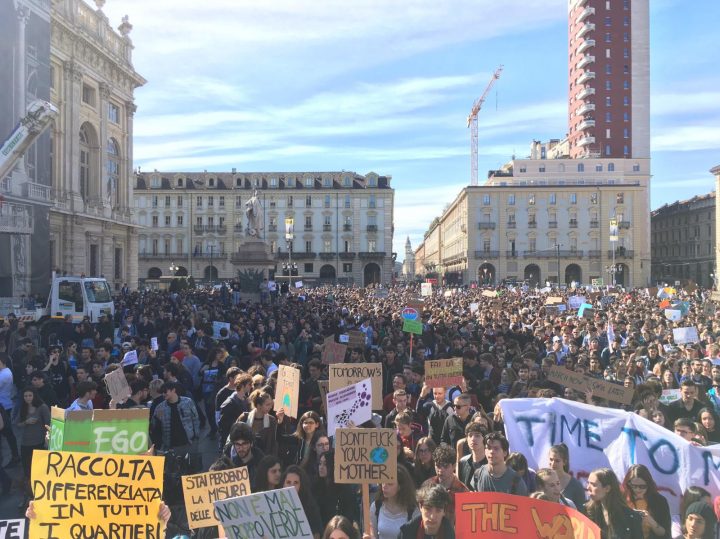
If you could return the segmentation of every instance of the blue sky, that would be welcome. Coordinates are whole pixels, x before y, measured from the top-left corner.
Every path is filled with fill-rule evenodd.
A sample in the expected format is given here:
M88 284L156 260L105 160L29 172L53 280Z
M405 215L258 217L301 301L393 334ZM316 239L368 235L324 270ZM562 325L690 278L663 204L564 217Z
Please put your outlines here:
M348 170L392 175L396 191L394 249L402 260L406 235L416 247L428 225L470 180L468 112L500 63L505 69L479 116L479 180L513 156L527 157L532 139L562 138L567 130L567 0L506 0L402 1L214 0L205 3L194 0L109 0L104 10L114 27L126 13L133 25L134 66L149 82L136 92L134 164L144 170L187 171L230 171L306 171ZM715 187L709 168L720 164L720 81L717 37L709 21L720 21L720 3L715 0L651 0L651 124L653 171L651 207L711 191Z

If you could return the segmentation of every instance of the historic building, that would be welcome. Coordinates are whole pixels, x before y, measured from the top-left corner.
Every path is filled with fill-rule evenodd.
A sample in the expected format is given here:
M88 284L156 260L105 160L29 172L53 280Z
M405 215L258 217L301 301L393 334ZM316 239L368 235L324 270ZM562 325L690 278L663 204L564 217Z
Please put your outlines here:
M247 238L246 205L256 192L262 208L263 227L257 231L276 261L275 272L279 276L288 265L296 267L298 280L311 283L325 282L361 285L392 282L395 256L392 252L394 192L390 176L380 176L372 172L364 176L353 172L263 172L255 173L223 172L155 172L137 173L134 195L138 221L144 228L139 235L139 261L141 278L153 281L168 275L189 275L206 280L227 280L235 278L243 260L242 244ZM287 219L293 219L294 238L292 242L285 241Z
M405 248L405 256L404 260L402 264L402 275L404 279L409 280L413 280L416 274L415 263L415 254L413 250L411 244L410 239L411 238L407 237Z
M59 0L52 2L50 69L50 100L61 110L52 132L52 206L50 211L49 260L53 268L72 274L94 276L104 275L114 290L119 290L123 283L136 288L138 278L137 259L138 227L133 218L133 142L134 90L146 82L134 69L132 63L133 46L129 36L132 26L125 17L115 32L102 10L105 0L95 0L96 10L81 0Z
M667 204L653 211L651 217L652 281L673 284L676 280L684 284L693 280L699 286L711 288L715 271L716 215L716 197L714 192L704 195L696 196L690 199Z

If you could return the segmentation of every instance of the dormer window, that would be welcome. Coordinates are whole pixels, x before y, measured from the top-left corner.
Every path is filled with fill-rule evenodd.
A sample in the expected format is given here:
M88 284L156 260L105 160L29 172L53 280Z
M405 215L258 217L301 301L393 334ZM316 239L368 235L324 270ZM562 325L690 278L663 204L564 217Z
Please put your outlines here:
M214 187L215 185L215 180L214 178L210 178L208 182L209 187Z
M351 178L348 176L344 176L343 179L343 186L346 187L351 187Z
M308 188L312 188L314 184L314 182L313 178L308 177L306 178L305 179L305 187Z

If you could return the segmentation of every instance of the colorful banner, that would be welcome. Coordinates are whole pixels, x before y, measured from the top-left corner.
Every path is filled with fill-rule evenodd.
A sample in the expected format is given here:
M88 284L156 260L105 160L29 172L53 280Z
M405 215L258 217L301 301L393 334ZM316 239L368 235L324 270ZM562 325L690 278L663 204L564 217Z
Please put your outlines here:
M347 349L347 345L340 343L334 341L334 336L329 336L324 341L321 359L324 364L328 365L336 363L341 363L344 361Z
M164 538L164 526L159 520L159 511L162 498L164 457L109 455L93 455L75 452L34 450L32 462L32 488L36 518L30 520L30 537L36 538L125 537Z
M430 387L438 387L449 388L462 383L463 379L463 358L450 358L452 359L432 360L425 361L425 384Z
M226 534L227 539L249 539L253 538L274 539L313 539L311 528L296 490L293 486L279 489L214 502L216 513Z
M372 412L371 408L372 398L372 389L371 380L367 378L355 384L337 390L327 394L327 401L328 436L334 436L337 428L344 428L348 427L348 423L352 422L355 426L359 426L372 418Z
M188 524L191 529L220 525L220 521L217 517L214 505L215 501L224 500L250 494L251 490L248 470L246 466L236 468L192 475L182 476L183 491Z
M603 398L608 400L625 404L631 404L634 394L634 388L626 388L622 385L578 373L561 366L554 366L550 368L548 375L548 380L584 393L592 390L594 396Z
M361 381L367 378L371 378L372 388L372 410L382 410L383 406L382 383L383 367L382 363L349 363L347 364L334 364L329 366L329 391L334 391L347 386Z
M397 435L394 429L365 429L361 428L345 429L340 428L336 430L335 445L335 482L356 484L369 483L381 483L395 481L397 477Z
M279 365L278 370L277 386L273 406L275 411L283 409L285 414L289 417L298 418L299 393L300 387L300 371L296 368L284 365Z
M59 407L51 407L51 427L49 447L50 451L73 451L87 453L106 453L137 455L147 451L149 439L149 408L107 410L79 411L67 412Z
M518 451L526 457L530 468L536 469L548 466L548 451L552 445L564 443L569 447L571 474L584 482L592 470L604 467L612 467L621 482L629 466L636 464L647 466L659 489L669 502L672 514L677 514L682 493L690 486L699 486L709 491L714 498L720 494L720 446L694 446L676 434L632 412L589 405L557 398L551 399L502 399L500 403L505 423L505 429L512 451Z
M601 539L601 534L598 526L587 517L578 511L558 503L550 502L527 497L493 492L466 492L455 494L455 520L456 538L482 537L484 539L504 539L509 537L549 539Z
M25 539L25 519L18 519L16 520L0 520L0 539Z

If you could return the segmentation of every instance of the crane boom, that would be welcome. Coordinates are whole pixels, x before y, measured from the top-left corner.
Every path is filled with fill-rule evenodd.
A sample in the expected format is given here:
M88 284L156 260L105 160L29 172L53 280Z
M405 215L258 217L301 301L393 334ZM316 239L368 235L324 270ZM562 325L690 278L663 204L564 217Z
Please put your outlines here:
M471 130L471 185L478 185L478 114L487 96L494 84L496 80L498 80L503 69L503 65L500 65L495 71L483 94L474 103L467 119L467 125Z
M13 168L17 162L24 155L27 150L51 123L58 113L57 108L50 103L40 100L34 100L28 107L25 115L19 122L16 127L0 149L0 180L4 178Z

